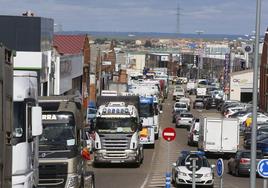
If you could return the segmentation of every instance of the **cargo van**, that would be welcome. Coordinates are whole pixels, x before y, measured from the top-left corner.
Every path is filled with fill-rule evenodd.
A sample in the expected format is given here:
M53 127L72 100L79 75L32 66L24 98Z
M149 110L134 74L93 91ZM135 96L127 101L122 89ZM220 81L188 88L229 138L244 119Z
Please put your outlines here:
M238 150L239 146L239 124L238 119L234 118L226 118L210 116L204 116L200 118L200 128L199 135L198 148L206 152L215 153L221 153L223 154L234 153Z

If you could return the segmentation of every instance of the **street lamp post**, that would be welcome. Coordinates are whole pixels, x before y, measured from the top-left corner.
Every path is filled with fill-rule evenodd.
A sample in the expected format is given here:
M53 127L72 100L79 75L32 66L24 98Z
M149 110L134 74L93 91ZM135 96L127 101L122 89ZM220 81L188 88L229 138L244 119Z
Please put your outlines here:
M198 60L197 75L197 79L200 79L200 66L202 59L200 56L201 56L200 49L198 51L198 58L199 56ZM203 35L204 31L200 30L197 30L196 32L198 35L200 39L199 40L199 46L201 43L201 37L200 37L202 33Z
M259 45L260 29L260 25L261 5L261 0L257 0L256 3L256 21L255 46L254 57L253 86L253 112L252 123L251 142L251 159L250 178L250 188L255 188L256 186L256 136L257 116L257 107L258 83L258 74L259 54Z

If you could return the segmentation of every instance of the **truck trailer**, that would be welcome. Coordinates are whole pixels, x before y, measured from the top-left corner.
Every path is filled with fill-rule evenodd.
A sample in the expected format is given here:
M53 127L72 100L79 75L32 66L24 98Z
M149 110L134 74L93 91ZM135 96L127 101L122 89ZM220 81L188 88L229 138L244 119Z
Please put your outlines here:
M12 137L13 117L12 119L13 113L13 55L12 51L8 49L3 46L0 46L0 103L0 188L11 188L12 166L12 161L9 159L12 159Z

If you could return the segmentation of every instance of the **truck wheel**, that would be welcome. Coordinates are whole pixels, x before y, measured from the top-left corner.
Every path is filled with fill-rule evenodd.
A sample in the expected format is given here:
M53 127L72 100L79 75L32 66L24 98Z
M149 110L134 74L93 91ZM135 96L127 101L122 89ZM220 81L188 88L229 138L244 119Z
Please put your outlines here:
M86 188L85 183L85 176L92 176L92 179L90 180L92 180L91 183L90 187L88 188L95 188L95 177L93 173L94 172L84 172L86 173L82 175L81 179L81 183L80 188Z

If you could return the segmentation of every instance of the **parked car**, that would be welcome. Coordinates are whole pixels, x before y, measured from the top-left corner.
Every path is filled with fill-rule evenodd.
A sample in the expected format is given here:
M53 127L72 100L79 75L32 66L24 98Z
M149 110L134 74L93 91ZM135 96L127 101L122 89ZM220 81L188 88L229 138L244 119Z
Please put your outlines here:
M196 154L198 157L198 162L200 166L200 168L196 170L196 177L195 181L197 186L204 186L212 188L214 185L214 174L213 169L216 165L211 165L206 157L203 152L195 151L182 151L177 161L175 161L177 162L172 164L172 176L171 174L172 183L176 186L174 187L179 187L187 185L192 185L192 171L190 171L187 167L188 164L186 162L187 157L191 154Z
M245 175L249 175L250 173L250 163L251 151L249 150L241 150L237 151L235 156L229 159L227 164L228 168L228 172L236 176ZM261 151L257 151L256 156L256 163L258 163L262 158L263 160L263 155Z
M176 122L175 126L178 127L186 127L188 131L190 128L190 127L193 123L194 118L192 114L193 113L187 112L183 112L179 114L176 118Z
M226 109L224 113L224 115L226 118L230 118L228 117L230 116L236 112L238 111L242 111L246 109L242 106L234 106L236 107L231 107Z
M187 142L189 146L196 146L198 145L199 135L199 128L200 126L199 119L195 119L194 122L191 127L189 132L188 133L188 142Z
M268 156L268 137L262 140L258 141L257 142L257 149L262 151L263 155Z
M262 134L268 134L268 123L258 123L257 126L257 135ZM250 127L246 127L244 133L244 140L250 139L251 137L251 125Z
M236 106L240 104L240 102L235 100L225 100L227 101L223 101L218 107L218 110L222 112L220 113L225 113L223 112L227 109L225 108L232 107Z
M266 133L262 133L258 132L257 134L256 141L258 142L262 141L267 138L268 138L268 132ZM247 138L249 139L244 140L244 144L243 145L245 149L250 149L251 145L251 138Z

